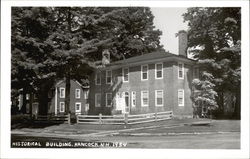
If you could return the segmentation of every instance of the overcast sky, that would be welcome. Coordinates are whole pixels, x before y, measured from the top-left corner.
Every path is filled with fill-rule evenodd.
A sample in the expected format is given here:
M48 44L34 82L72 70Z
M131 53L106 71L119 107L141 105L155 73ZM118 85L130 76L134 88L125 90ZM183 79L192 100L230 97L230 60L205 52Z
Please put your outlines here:
M178 38L174 35L180 30L187 30L187 24L183 22L183 19L182 14L185 13L187 8L151 8L151 10L153 14L155 17L154 21L156 28L162 30L161 43L164 47L166 51L170 51L172 53L177 54L178 48Z

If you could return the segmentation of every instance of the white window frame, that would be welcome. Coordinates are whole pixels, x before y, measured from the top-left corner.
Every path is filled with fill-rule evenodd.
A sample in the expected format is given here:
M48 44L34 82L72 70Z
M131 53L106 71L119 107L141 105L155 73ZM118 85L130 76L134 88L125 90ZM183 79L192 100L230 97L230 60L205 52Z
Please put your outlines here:
M65 112L65 102L60 102L59 105L59 111L62 112L60 113ZM63 109L64 110L61 109L62 107ZM63 108L62 106L63 103Z
M89 98L89 90L86 90L84 94L84 98L87 99Z
M155 79L163 79L163 63L156 63L155 66ZM157 77L157 71L158 73L157 66L158 65L160 64L162 66L160 72L161 70L161 77Z
M101 85L101 73L100 72L96 72L95 77L95 84L97 85ZM98 80L98 78L98 74L100 78L99 84L98 82L97 78Z
M101 93L96 93L95 96L95 107L99 107L101 106L101 102L100 100L100 105L98 106L97 103L98 105L97 101L97 97L99 94L100 98L101 101Z
M164 104L164 94L163 90L155 90L155 105L158 106L163 106ZM161 91L162 93L162 104L158 104L157 101L157 96L158 98L157 93L158 92Z
M141 91L141 106L144 107L149 106L149 91ZM146 105L144 105L143 100L143 92L147 92L147 94L148 104Z
M136 93L137 92L133 91L131 93L131 106L134 107L136 106ZM133 101L135 101L135 105L134 102Z
M123 68L122 70L123 78L123 82L130 82L129 81L129 68ZM128 70L128 80L126 81L125 80L124 76L125 78L125 70Z
M148 80L148 65L141 65L141 80L144 81ZM143 67L146 66L147 68L147 72L146 70L147 76L147 78L145 79L143 79Z
M59 90L59 97L61 98L65 98L65 88L64 87L60 87ZM62 93L63 91L63 95Z
M178 96L177 103L178 101L178 106L184 106L185 105L184 102L185 100L184 95L185 97L184 93L184 89L178 89L177 96ZM180 96L179 92L182 92L182 96L183 94L182 98L182 102L183 103L179 104L179 100Z
M112 82L112 70L106 70L106 80L106 84L111 84ZM108 82L107 78L108 80L108 77L110 77L110 82ZM110 76L107 76L108 74L108 72L110 72Z
M112 105L112 93L106 93L106 107L111 107ZM108 105L108 95L111 95L111 101L110 105Z
M178 63L178 79L184 79L184 63ZM182 67L181 70L182 68L181 72L182 70L182 77L180 77L180 69L179 65L183 66Z
M75 89L75 97L76 99L80 99L81 95L80 94L81 94L81 90L79 89ZM80 96L76 96L78 95L77 92L78 91L79 91L79 95Z
M75 105L75 113L81 113L81 102L76 102ZM77 110L77 104L79 104L79 110Z

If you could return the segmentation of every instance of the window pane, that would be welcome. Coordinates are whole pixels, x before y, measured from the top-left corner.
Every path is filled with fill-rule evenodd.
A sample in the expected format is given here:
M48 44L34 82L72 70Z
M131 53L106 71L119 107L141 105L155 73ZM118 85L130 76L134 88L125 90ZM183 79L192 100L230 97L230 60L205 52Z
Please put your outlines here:
M148 106L148 101L149 103L148 98L148 92L142 92L142 105L144 106Z
M162 71L157 71L157 78L161 78L162 76Z
M75 96L76 98L80 98L80 89L76 89L76 93Z
M111 83L111 78L112 74L111 76L111 71L106 71L106 83L109 83L107 84Z
M136 92L132 92L132 106L135 106L136 104Z
M178 64L178 70L179 78L183 78L183 64Z
M59 92L60 94L60 98L64 98L65 96L65 89L64 88L60 88Z
M98 73L96 75L96 84L101 84L101 75L102 74Z
M184 106L184 90L178 90L178 105L180 106Z
M96 99L95 97L95 103L96 107L100 107L101 105L101 95L99 93L95 95Z
M143 66L142 67L142 79L147 79L147 75L148 67L147 65Z
M162 64L156 64L157 70L161 70L162 68Z
M162 101L164 100L161 98L157 98L157 105L162 105L164 103Z
M129 81L129 77L128 72L129 74L129 69L127 68L125 68L123 72L124 74L123 73L124 81Z
M111 93L107 93L106 96L106 102L107 102L106 106L111 106L112 102L112 94Z
M160 91L156 91L156 105L163 105L163 92L161 89Z

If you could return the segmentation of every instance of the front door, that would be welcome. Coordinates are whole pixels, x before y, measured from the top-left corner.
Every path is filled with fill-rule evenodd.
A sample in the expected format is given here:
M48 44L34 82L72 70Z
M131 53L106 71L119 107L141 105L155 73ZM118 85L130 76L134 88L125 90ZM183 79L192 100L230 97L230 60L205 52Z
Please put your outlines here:
M125 113L129 113L130 111L130 103L129 96L129 92L124 92L125 108Z

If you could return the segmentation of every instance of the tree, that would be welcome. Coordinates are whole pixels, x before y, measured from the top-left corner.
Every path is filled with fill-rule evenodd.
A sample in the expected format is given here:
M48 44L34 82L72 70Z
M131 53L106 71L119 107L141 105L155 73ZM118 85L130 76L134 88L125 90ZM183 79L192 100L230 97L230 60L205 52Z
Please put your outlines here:
M20 67L20 63L18 58L22 58L26 70L31 72L28 77L31 79L27 84L36 84L41 92L41 101L39 105L46 109L47 102L46 91L50 88L52 83L58 79L62 78L66 78L66 95L65 102L66 112L70 114L69 109L70 98L69 91L71 79L85 79L86 82L89 74L95 62L101 60L102 56L102 52L105 48L110 50L112 60L127 58L162 49L159 41L160 31L154 29L153 22L153 17L150 8L138 7L61 7L31 8L14 8L12 24L14 30L12 38L13 43L12 48L12 54L13 74L27 77L28 73L22 73L16 68ZM19 46L19 43L26 43L22 46ZM23 81L20 76L17 81ZM21 35L16 37L17 33ZM20 50L15 52L17 48ZM44 84L48 82L50 84ZM27 31L28 35L25 34Z
M153 18L152 14L148 8L110 8L100 7L96 8L88 7L84 8L74 7L53 8L55 23L55 28L47 40L53 46L54 50L53 56L58 60L58 68L64 68L58 70L58 74L66 78L66 96L65 100L66 112L69 113L70 89L70 79L74 79L79 76L79 72L77 70L84 67L88 73L89 61L94 62L102 59L102 50L109 48L113 60L135 56L150 52L162 48L159 44L159 35L162 33L158 30L153 30Z
M235 117L240 118L240 80L240 72L241 64L240 66L241 50L240 48L241 44L241 12L240 8L233 7L235 8L189 8L187 12L183 15L184 17L184 21L188 22L189 29L188 34L188 46L191 48L194 58L198 59L198 62L203 70L213 75L214 78L212 82L215 86L214 89L218 94L217 102L219 106L219 108L223 113L224 103L223 101L224 97L224 93L228 91L234 94L236 98L235 113Z
M26 93L29 93L37 91L41 94L42 90L40 83L44 85L48 84L55 75L51 63L47 62L52 51L52 47L44 43L49 34L50 26L51 19L48 8L17 7L13 7L12 10L12 15L11 24L12 28L11 41L11 51L12 55L11 60L11 89L22 89L23 97L23 101L22 112L25 113L26 111ZM40 97L40 101L47 101L41 97Z
M192 83L192 84L194 87L194 89L192 99L196 107L194 107L195 111L194 111L196 115L201 116L207 116L207 114L211 114L211 110L215 110L218 106L216 100L217 94L218 93L214 91L214 87L213 80L214 79L212 74L205 72L203 72L200 79L194 79Z

